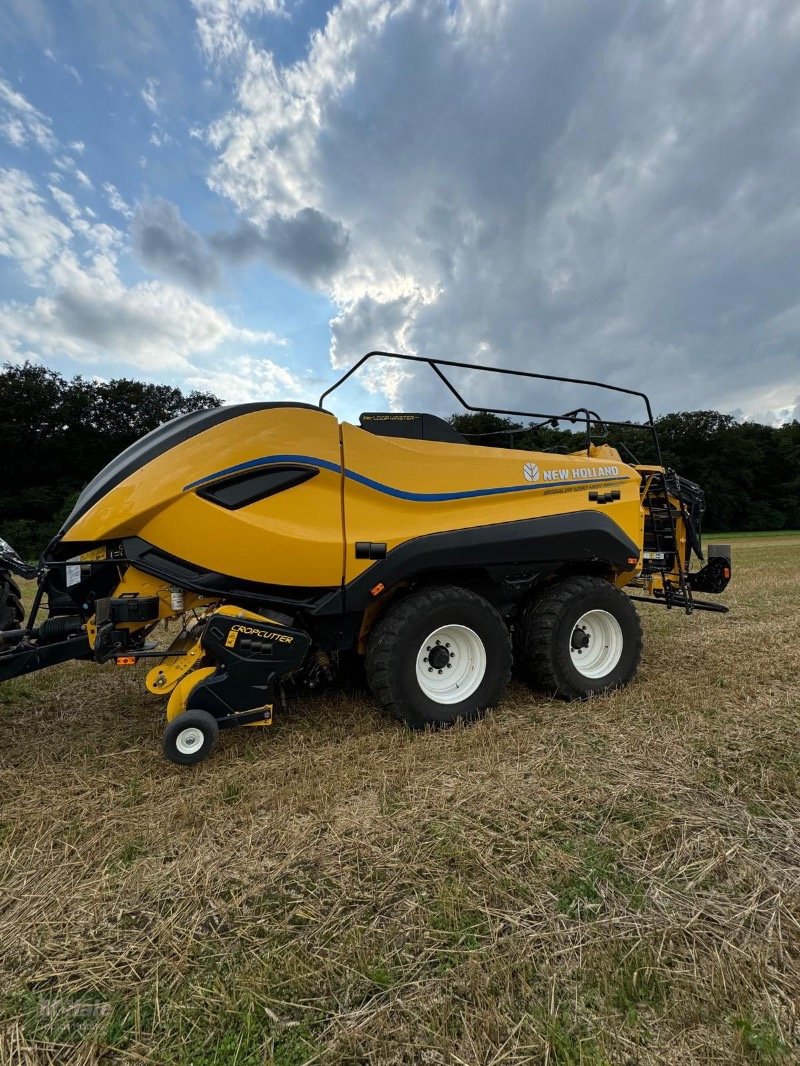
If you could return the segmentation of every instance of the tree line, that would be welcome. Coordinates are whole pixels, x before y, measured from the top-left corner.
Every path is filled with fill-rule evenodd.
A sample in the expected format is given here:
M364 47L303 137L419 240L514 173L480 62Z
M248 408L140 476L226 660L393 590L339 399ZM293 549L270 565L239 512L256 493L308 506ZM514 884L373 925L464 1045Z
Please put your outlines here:
M70 510L79 492L105 464L144 434L177 415L218 406L221 401L213 394L123 379L100 381L77 377L69 379L36 363L6 364L0 373L0 409L2 416L0 499L0 534L27 558L36 558ZM656 420L664 463L702 486L707 496L706 528L718 531L800 529L800 421L776 428L737 420L712 410L668 414ZM499 447L567 452L582 448L585 433L550 426L538 427L486 413L451 416L452 425L477 443ZM624 460L651 463L657 461L650 433L632 426L610 428L607 441L618 447ZM602 438L602 427L594 427L593 439Z

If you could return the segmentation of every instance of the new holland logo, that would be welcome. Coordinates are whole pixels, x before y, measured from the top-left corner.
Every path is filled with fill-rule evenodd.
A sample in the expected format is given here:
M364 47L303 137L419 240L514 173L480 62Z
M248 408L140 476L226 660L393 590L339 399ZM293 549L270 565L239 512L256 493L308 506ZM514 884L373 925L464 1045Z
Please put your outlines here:
M546 482L573 481L589 479L606 479L619 476L619 466L607 466L590 468L586 467L576 467L556 469L545 469L542 473L536 463L526 463L523 467L523 473L525 480L531 483L539 482L540 479Z

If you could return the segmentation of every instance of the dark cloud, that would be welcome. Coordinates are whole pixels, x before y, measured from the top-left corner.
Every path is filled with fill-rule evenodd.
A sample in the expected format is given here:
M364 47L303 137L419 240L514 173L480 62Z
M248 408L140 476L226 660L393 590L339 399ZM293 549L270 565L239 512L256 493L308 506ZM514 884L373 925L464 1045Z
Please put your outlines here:
M217 232L206 239L190 227L181 216L176 205L160 198L138 205L131 226L134 248L142 263L152 271L180 282L203 293L219 284L221 264L237 265L258 260L310 287L324 285L344 264L348 256L349 236L342 225L313 208L304 208L291 215L274 214L262 228L244 221L233 230Z
M219 269L216 257L203 238L192 229L182 218L176 205L161 199L157 199L138 205L131 226L134 248L143 264L151 271L180 282L202 292L213 288L219 282Z
M322 284L344 265L348 255L349 237L342 224L326 216L314 208L304 208L292 215L274 215L262 229L245 222L232 232L220 232L210 237L210 243L224 258L233 263L240 263L260 258L277 269L287 273L303 283L312 286Z
M399 6L348 0L337 5L303 61L283 70L253 42L243 59L238 104L214 128L219 154L210 182L246 217L261 218L302 204L341 221L349 236L349 257L328 284L339 309L332 323L332 358L342 365L386 336L414 351L610 380L648 390L659 410L701 407L763 411L791 408L800 386L800 213L797 189L800 166L800 24L795 5L732 0L559 1L411 0Z

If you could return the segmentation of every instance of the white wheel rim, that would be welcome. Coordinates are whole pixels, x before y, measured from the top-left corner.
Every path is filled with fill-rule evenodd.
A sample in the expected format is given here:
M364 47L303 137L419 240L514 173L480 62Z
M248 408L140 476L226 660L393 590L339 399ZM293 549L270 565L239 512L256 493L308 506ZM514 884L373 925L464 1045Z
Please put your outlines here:
M187 727L177 734L176 741L176 745L177 749L181 754L186 755L194 754L201 748L204 741L204 734L198 727Z
M470 628L458 625L447 625L439 628L432 632L421 645L416 660L416 675L420 688L429 699L439 704L455 704L463 701L475 693L485 676L487 663L485 647L479 636Z
M602 610L592 610L582 615L577 621L570 635L570 651L572 664L582 676L591 679L603 678L613 671L621 659L623 648L623 634L618 620L609 612Z

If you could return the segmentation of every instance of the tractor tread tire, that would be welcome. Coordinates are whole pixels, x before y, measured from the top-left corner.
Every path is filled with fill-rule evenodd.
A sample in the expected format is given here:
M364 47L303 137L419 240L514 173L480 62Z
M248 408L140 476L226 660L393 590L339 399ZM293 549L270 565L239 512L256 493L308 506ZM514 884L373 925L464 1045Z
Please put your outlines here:
M447 727L458 721L471 722L483 716L502 694L510 681L512 665L511 639L506 625L498 611L483 597L468 589L452 585L433 585L420 588L390 607L370 632L365 659L365 669L368 686L377 700L396 718L414 730ZM404 673L400 661L402 654L409 650L409 637L415 663L417 650L410 630L418 629L420 643L425 639L429 616L441 610L453 610L457 619L459 608L478 613L489 640L494 643L494 649L487 649L487 670L480 687L470 699L468 706L437 704L424 698L419 703L419 690L412 694L404 683Z
M12 630L21 628L24 622L25 614L21 598L22 594L20 588L7 571L0 571L0 631Z
M518 649L530 682L539 690L568 701L585 699L592 695L606 693L628 684L636 674L641 658L643 637L640 618L633 603L621 590L605 579L591 576L573 576L554 582L532 599L524 611L518 631ZM569 612L575 609L576 602L596 601L598 597L605 602L605 608L611 608L623 630L623 657L606 682L599 678L596 683L584 678L571 667L569 645L559 631Z

